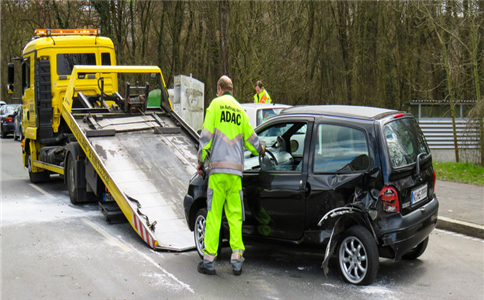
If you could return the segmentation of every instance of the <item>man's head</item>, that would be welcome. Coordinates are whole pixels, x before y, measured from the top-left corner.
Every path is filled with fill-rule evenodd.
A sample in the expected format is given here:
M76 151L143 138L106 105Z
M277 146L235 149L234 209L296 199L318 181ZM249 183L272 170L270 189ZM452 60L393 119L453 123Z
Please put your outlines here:
M260 80L256 82L255 89L257 94L260 94L263 90L263 85L261 81Z
M232 94L233 88L232 80L226 75L224 75L218 80L217 87L217 95L220 96L224 94L226 92L228 92Z

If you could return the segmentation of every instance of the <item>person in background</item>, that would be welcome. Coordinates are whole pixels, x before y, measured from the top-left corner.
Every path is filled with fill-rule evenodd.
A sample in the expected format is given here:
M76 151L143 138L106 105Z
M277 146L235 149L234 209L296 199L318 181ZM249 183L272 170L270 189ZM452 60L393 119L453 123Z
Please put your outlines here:
M269 94L264 88L262 83L259 79L259 81L257 81L255 87L256 93L254 96L254 103L271 103L272 101Z
M247 114L232 94L233 86L231 79L224 74L217 83L217 97L213 99L207 110L202 130L200 136L197 171L199 175L203 175L205 161L209 160L208 165L207 216L204 241L205 246L203 260L197 267L199 273L211 275L216 274L215 267L223 209L230 227L230 245L232 250L231 261L234 275L241 275L244 260L243 255L245 249L242 239L242 223L245 218L243 211L242 179L244 162L244 147L255 155L263 155L266 147L261 144L258 137L249 122ZM210 153L209 158L206 153Z

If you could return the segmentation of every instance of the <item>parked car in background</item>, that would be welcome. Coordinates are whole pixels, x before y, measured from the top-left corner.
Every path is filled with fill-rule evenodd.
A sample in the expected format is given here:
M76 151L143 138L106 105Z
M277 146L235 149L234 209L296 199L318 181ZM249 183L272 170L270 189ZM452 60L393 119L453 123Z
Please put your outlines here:
M4 101L0 100L0 106L1 106L8 104Z
M274 103L267 104L253 103L241 103L241 105L244 109L249 117L249 121L254 129L265 121L274 116L280 113L283 109L291 107L291 105L280 104Z
M22 105L19 105L16 110L14 114L14 129L13 136L14 140L17 140L22 141L23 139L22 122L22 118L23 112Z
M320 106L298 106L287 108L258 127L256 131L262 143L267 146L265 157L255 157L246 150L242 182L245 217L242 235L272 244L275 240L298 244L303 243L313 243L323 245L324 252L323 269L327 274L329 259L334 253L337 258L339 271L345 281L357 285L369 285L376 278L380 258L415 260L426 250L430 234L436 225L439 205L434 190L436 178L433 168L431 152L415 118L406 112L379 108L358 106L324 105ZM197 251L202 255L207 207L207 177L203 178L195 173L191 179L184 201L185 214L188 226L193 231ZM222 224L222 236L228 237L228 225L225 219Z
M12 134L15 130L14 121L15 112L18 107L22 105L19 104L5 104L7 105L2 105L0 108L0 134L1 138L5 138L8 134Z

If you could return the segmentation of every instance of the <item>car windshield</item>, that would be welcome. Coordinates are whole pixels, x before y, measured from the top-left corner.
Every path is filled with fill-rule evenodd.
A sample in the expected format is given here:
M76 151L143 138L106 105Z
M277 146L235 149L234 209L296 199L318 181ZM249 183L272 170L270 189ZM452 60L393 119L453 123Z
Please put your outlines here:
M264 122L270 118L274 116L279 114L283 109L284 108L269 108L265 109L261 109L257 111L257 126Z
M410 165L416 162L417 156L421 153L430 154L430 151L423 135L423 134L419 128L416 120L412 118L403 118L387 123L384 127L384 131L391 162L393 168L398 168Z
M7 114L11 114L15 111L18 106L16 105L7 105L4 110L4 113Z

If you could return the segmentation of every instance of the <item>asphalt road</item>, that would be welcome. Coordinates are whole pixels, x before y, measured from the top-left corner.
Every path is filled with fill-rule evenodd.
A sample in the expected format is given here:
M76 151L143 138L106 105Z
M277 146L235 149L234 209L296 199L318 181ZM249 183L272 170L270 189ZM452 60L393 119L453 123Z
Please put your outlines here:
M249 299L475 299L481 299L484 294L484 240L438 230L432 233L427 251L416 261L394 261L381 259L378 277L371 286L362 287L345 284L339 276L334 261L330 266L330 272L327 278L320 267L323 258L322 249L273 244L269 245L248 244L243 274L239 277L233 277L229 261L231 249L225 248L220 256L215 277L196 273L196 265L201 260L195 251L181 253L157 252L150 249L133 230L129 223L106 224L96 204L71 206L66 188L60 176L52 176L51 182L37 185L30 183L27 171L22 168L20 143L10 138L0 140L1 170L1 222L0 235L1 267L0 286L2 299Z

